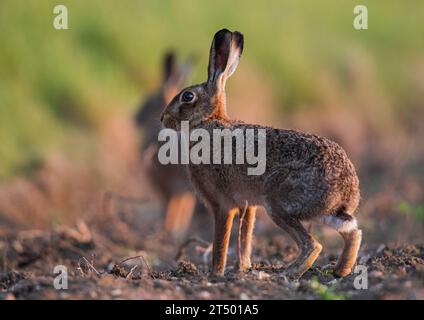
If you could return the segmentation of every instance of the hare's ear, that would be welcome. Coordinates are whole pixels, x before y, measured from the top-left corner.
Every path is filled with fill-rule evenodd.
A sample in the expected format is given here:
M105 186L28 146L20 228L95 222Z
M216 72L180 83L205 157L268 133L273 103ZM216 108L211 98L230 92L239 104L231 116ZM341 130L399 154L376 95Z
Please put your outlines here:
M226 79L230 77L234 72L239 62L239 59L243 50L243 36L239 31L231 32L226 29L222 29L215 34L211 47L208 70L208 86L213 92L225 90L225 85Z
M163 83L166 83L173 75L176 71L177 68L176 63L176 56L174 51L168 51L165 55L163 59Z
M194 58L190 57L185 60L184 64L181 65L179 69L178 80L177 78L178 84L179 86L183 86L185 84L189 77L192 71L193 67L193 59Z
M192 68L192 59L187 59L185 63L181 65L174 65L171 73L168 78L165 82L163 86L163 95L165 99L165 103L168 104L172 99L182 88L186 82L191 72Z
M184 85L192 70L193 60L194 59L190 58L186 59L185 63L179 66L176 60L176 55L172 50L165 55L163 62L163 82L164 86L168 87L172 86L178 88Z

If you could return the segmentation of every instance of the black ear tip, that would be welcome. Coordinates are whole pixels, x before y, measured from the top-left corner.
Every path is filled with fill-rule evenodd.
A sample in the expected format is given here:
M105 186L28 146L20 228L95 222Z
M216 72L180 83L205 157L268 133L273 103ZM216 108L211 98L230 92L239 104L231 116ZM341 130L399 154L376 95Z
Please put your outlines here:
M244 37L242 33L238 31L234 31L233 34L233 38L235 42L235 43L242 53L243 50L244 44Z
M222 34L230 33L231 35L231 31L230 31L226 28L224 28L222 29L218 31L217 31L215 35Z
M176 54L174 50L168 50L165 54L163 60L163 73L164 81L167 81L171 75L175 70L176 58Z
M232 36L232 32L231 32L227 29L220 29L215 35L213 41L214 46L215 44L215 48L222 48L225 46L229 46L231 42Z
M225 39L229 42L230 39L235 42L236 46L240 49L241 53L243 51L244 41L244 37L242 33L238 31L236 31L232 32L225 28L223 29L222 29L217 32L216 33L214 37L215 42L219 43Z
M170 64L171 64L175 61L176 57L176 54L174 50L168 50L165 54L163 60L165 65Z

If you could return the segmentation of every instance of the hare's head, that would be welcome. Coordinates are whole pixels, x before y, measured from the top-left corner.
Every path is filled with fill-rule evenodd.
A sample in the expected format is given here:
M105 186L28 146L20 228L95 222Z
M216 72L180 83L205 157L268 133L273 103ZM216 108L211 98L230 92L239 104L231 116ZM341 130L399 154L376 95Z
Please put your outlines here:
M177 130L180 130L181 121L189 121L190 127L194 127L204 120L211 118L226 118L226 106L225 87L226 81L234 72L238 64L243 48L243 36L239 31L231 32L225 28L216 33L212 42L210 53L208 71L208 78L206 82L201 84L188 87L184 89L174 97L162 113L161 120L165 127Z
M191 70L192 64L191 59L187 59L185 63L181 65L177 63L176 55L174 51L168 51L163 58L162 67L162 81L160 90L146 99L142 104L135 117L136 124L141 127L157 122L159 120L159 116L163 109L183 87Z

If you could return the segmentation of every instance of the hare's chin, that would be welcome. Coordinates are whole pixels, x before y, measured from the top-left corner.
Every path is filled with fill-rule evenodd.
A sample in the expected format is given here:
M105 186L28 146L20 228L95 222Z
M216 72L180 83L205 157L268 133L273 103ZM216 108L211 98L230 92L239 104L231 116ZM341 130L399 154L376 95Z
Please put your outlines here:
M164 128L177 130L176 127L178 125L178 121L177 121L169 115L165 115L161 121Z
M168 129L171 129L176 131L180 131L181 129L180 125L178 121L172 119L171 121L170 119L165 122L163 122L164 127Z

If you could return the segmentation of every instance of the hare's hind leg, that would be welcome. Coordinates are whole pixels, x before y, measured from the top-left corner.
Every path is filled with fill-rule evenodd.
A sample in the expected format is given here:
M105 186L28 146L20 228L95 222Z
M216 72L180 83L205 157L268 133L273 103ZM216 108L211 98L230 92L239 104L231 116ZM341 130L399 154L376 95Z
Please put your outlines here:
M299 255L293 263L289 265L285 272L288 277L294 279L299 279L313 264L320 254L322 249L322 245L309 234L299 220L292 220L286 223L286 230L290 235L295 234L297 239L297 244L300 251Z
M358 228L356 219L352 216L346 213L342 213L332 216L326 216L321 219L324 223L337 230L344 239L344 247L335 267L334 270L335 275L342 277L346 276L350 274L356 262L358 252L360 247L362 236L362 231Z
M344 277L350 274L356 262L358 252L360 247L362 236L362 230L356 229L348 232L339 232L342 236L344 240L344 247L342 253L339 258L335 268L334 272L337 276Z
M243 271L248 270L251 266L251 259L250 261L251 253L251 244L254 226L255 220L256 210L256 206L248 206L245 213L244 208L240 208L240 214L238 242L238 270Z
M310 235L299 220L291 218L280 217L273 214L272 217L275 223L287 232L297 244L299 250L299 254L295 261L288 266L284 273L291 279L299 279L313 264L318 257L322 249L322 245Z
M234 217L238 210L238 208L228 210L224 210L220 207L219 209L213 210L215 226L214 227L213 255L213 273L217 275L222 275L224 274L227 257L229 243L231 232L232 225Z

